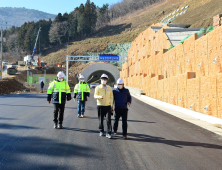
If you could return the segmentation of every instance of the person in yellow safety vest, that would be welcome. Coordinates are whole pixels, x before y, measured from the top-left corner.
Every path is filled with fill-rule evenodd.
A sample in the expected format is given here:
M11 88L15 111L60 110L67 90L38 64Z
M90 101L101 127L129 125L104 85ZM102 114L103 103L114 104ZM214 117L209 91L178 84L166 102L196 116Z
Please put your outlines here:
M84 80L84 76L82 75L80 75L79 78L79 83L75 85L74 92L74 102L77 98L78 104L78 113L77 117L84 117L85 107L85 103L88 99L90 96L90 89L88 85Z
M58 72L57 77L57 79L50 83L48 89L47 93L48 95L47 100L50 105L51 101L51 99L54 106L54 128L56 129L57 127L61 129L63 128L62 122L63 123L64 112L66 100L68 101L72 99L71 98L70 88L68 84L64 78L65 76L63 72ZM58 111L59 113L59 125L57 124L58 122Z
M103 122L104 116L106 117L107 127L106 138L107 136L110 140L112 138L111 134L112 130L111 121L111 116L113 108L113 92L111 87L107 85L108 80L108 76L105 74L104 74L100 77L101 81L101 84L95 88L94 98L97 99L97 107L99 122L100 136L104 136L104 127Z

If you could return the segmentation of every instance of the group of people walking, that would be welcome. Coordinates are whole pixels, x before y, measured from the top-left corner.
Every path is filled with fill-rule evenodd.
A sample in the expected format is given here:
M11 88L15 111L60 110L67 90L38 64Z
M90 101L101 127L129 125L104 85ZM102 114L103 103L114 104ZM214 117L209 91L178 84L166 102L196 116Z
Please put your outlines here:
M114 111L114 124L113 122L114 135L118 135L117 134L119 118L122 117L122 122L123 138L128 140L127 133L127 124L128 108L131 104L131 96L129 90L124 87L124 82L121 78L117 80L117 88L112 89L107 83L109 79L106 74L102 74L100 78L102 83L96 87L95 90L94 97L97 101L97 109L99 122L99 126L100 136L105 136L104 129L104 122L103 124L104 117L106 118L107 128L106 133L106 137L110 139L112 138L112 132L111 117ZM62 123L63 123L64 110L66 101L71 100L71 95L70 88L64 77L65 76L63 72L59 72L57 75L57 79L52 82L49 86L47 94L48 94L47 100L50 104L51 100L54 105L54 128L58 128L62 129L63 127ZM88 85L85 81L82 75L79 78L79 83L75 85L73 99L78 101L78 112L77 117L83 118L85 111L85 102L89 99L90 95L90 89Z

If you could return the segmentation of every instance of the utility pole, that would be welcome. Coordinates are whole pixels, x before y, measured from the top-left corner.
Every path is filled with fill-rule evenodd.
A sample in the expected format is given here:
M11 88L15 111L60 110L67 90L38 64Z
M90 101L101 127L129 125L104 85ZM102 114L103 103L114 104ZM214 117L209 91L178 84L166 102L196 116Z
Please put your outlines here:
M1 49L0 62L0 80L2 80L2 74L3 70L2 65L2 50L3 36L3 29L2 31L3 27L3 22L1 22Z
M39 58L40 56L40 35L39 37Z

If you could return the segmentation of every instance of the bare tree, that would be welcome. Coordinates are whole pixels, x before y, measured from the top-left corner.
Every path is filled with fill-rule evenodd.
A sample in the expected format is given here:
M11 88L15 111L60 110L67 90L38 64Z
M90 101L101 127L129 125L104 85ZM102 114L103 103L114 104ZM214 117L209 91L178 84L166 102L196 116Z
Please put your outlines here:
M59 22L53 23L50 29L49 33L49 37L50 43L60 43L61 45L62 41L63 37L64 39L64 36L65 38L68 32L68 23L69 22L65 21L60 23Z
M9 62L16 62L20 60L22 60L22 54L21 56L22 50L18 47L17 38L17 34L13 34L9 36L7 40L6 45L8 49L7 52L3 53L3 59Z
M17 46L17 34L13 34L8 37L10 38L8 38L6 43L9 51Z

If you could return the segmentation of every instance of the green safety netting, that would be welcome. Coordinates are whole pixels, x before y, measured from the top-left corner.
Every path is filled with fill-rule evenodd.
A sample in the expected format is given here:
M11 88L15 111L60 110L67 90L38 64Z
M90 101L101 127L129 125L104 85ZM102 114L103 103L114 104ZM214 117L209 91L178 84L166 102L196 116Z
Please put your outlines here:
M206 33L206 29L205 28L201 28L199 32L197 33L198 35Z
M179 42L181 43L185 43L183 42L191 36L193 35L190 35L186 37Z
M209 26L206 31L208 33L212 31L213 31L214 27L213 29L213 26Z
M33 77L29 76L28 77L28 84L33 84Z
M175 47L173 46L172 44L168 50L170 50Z
M209 26L207 29L203 28L201 28L199 32L196 33L199 35L201 35L202 34L211 32L213 30L213 26ZM190 35L186 37L179 42L181 43L185 43L183 42L191 36L193 35ZM171 49L171 48L170 47L170 49Z

